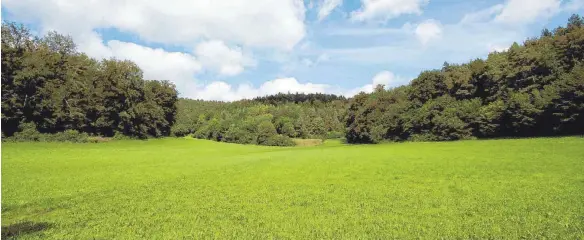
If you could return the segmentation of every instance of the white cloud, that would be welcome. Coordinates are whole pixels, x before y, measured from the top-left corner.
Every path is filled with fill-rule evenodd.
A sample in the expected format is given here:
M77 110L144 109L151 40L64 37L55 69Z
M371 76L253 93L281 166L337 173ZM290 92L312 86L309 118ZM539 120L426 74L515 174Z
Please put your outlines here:
M325 53L321 54L320 54L317 58L316 62L319 63L329 61L330 59L329 55Z
M309 58L302 58L301 63L308 67L313 67L321 63L326 62L330 60L330 58L327 53L322 53L324 54L321 54L313 60Z
M304 58L301 60L302 64L303 64L308 67L310 67L314 66L315 63L311 60L308 58Z
M155 49L146 47L132 43L123 42L115 40L107 42L107 46L111 52L112 56L121 59L127 59L136 63L144 72L145 79L170 80L178 84L183 82L192 80L195 74L201 70L201 66L197 60L192 55L179 52L168 52L162 49Z
M86 0L65 1L59 0L3 0L3 7L17 19L32 22L39 22L45 30L50 29L73 35L87 33L94 29L103 28L116 28L121 31L137 34L141 39L153 42L190 45L202 38L209 39L219 39L227 42L249 46L283 49L292 49L305 35L305 8L302 0L232 0L210 1L177 0L161 1L125 0L124 1L106 0L102 1Z
M327 29L325 33L328 35L337 36L369 36L382 35L395 34L399 34L403 33L405 29L411 27L407 24L400 28L381 28L377 27L371 28L364 27L346 28L335 28Z
M215 71L222 75L235 75L240 73L247 67L255 65L255 61L240 48L229 48L228 46L238 45L245 49L264 49L287 52L305 37L305 8L302 0L253 0L192 1L188 0L154 1L131 0L117 1L107 0L103 1L85 0L66 1L58 0L3 0L3 7L17 21L37 23L42 33L53 30L72 36L80 50L95 58L113 58L133 60L144 72L144 77L148 79L166 79L175 83L182 96L188 96L201 89L196 76L203 68ZM149 43L154 42L189 48L195 47L195 52L198 56L187 53L169 51L116 40L105 43L97 31L104 28L114 28L122 32L134 35L141 40ZM226 87L221 85L209 85L209 92L216 92ZM213 40L194 46L198 42L206 39Z
M564 5L563 11L564 10L569 11L576 11L582 8L584 8L584 0L573 0Z
M351 13L351 19L358 21L375 20L375 19L385 21L389 19L397 17L403 14L421 14L423 6L428 3L428 0L361 0L361 8L358 10Z
M372 78L371 83L354 89L346 90L326 84L300 83L296 78L281 78L265 82L256 88L250 84L244 84L234 85L221 81L215 81L206 85L193 87L185 96L195 99L227 101L234 101L244 99L249 99L261 96L271 95L279 93L297 93L325 93L342 95L347 97L351 97L361 92L371 93L377 84L384 84L387 88L396 87L408 83L407 79L397 76L391 72L387 71L381 71Z
M373 92L374 88L375 87L371 84L365 84L367 85L353 89L350 90L344 93L343 96L348 97L352 97L362 92L366 93L370 93Z
M507 0L503 3L494 5L488 8L466 14L460 22L462 24L484 23L491 22L489 23L520 26L551 17L563 11L566 12L574 12L584 7L584 0Z
M128 42L124 42L116 40L111 40L104 44L100 36L94 32L88 32L90 33L79 36L75 39L79 46L80 50L95 58L114 58L122 60L130 60L136 63L142 69L145 79L156 80L168 80L176 84L177 88L182 96L195 82L195 75L202 71L202 65L195 56L186 53L178 52L170 52L160 48L152 48Z
M309 83L300 83L294 78L281 78L265 82L263 84L256 88L249 84L241 84L236 87L225 82L219 81L212 82L205 86L202 86L188 93L187 96L196 99L227 101L233 101L243 99L248 99L260 96L271 95L279 93L285 93L289 92L294 93L325 93L335 91L330 85Z
M508 0L504 5L500 13L495 17L495 21L508 24L523 24L530 23L542 17L548 17L553 15L557 13L560 9L561 0Z
M282 92L288 92L311 93L326 92L331 86L324 84L304 83L300 83L294 78L282 78L263 83L260 87L261 94L269 95L270 94L276 94Z
M220 75L231 76L237 75L243 71L246 66L254 66L255 62L252 58L245 56L240 48L229 48L223 41L215 40L210 41L206 41L198 44L195 49L195 53L202 63L204 67L212 69L218 72Z
M416 35L420 42L425 45L426 44L431 40L440 38L442 35L442 28L441 23L437 21L432 19L430 19L421 23L416 27L415 32Z
M493 51L499 52L503 52L508 50L509 49L509 45L491 44L487 44L488 51L491 52L495 52Z
M323 0L322 4L318 12L318 20L321 21L325 18L336 8L342 4L342 0Z
M408 83L407 78L400 77L389 71L384 70L376 74L372 79L372 83L364 85L364 86L353 89L346 91L343 95L347 97L351 97L361 92L369 93L373 92L376 86L380 84L383 85L387 89L400 86Z
M473 12L465 14L463 18L460 22L462 24L468 24L486 22L490 21L505 8L503 4L497 4L495 5L490 7L476 12Z
M386 71L382 71L374 76L372 81L375 86L381 84L389 87L391 84L394 79L395 81L395 76L392 72Z

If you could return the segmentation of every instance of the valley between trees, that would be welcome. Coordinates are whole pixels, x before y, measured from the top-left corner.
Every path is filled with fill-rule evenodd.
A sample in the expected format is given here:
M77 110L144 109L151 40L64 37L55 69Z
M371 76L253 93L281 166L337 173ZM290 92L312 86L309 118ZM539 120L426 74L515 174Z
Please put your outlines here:
M396 239L438 238L451 239L579 239L584 237L584 141L580 135L584 134L584 19L574 14L565 26L543 31L541 36L511 46L507 51L491 53L486 59L476 59L464 64L445 63L441 69L424 71L408 85L389 89L378 85L373 93L362 93L350 98L328 94L285 93L232 102L207 101L179 98L176 87L168 80L144 79L141 69L133 62L114 59L92 59L77 50L71 38L54 32L38 38L22 25L3 23L2 31L2 239L208 239ZM97 144L77 144L80 142L101 142Z
M430 238L463 239L576 239L584 237L584 190L584 139L579 137L527 139L357 145L342 144L337 140L330 140L318 147L273 147L233 144L194 139L165 138L146 141L125 140L94 144L83 144L47 142L2 143L2 238L35 239L175 239L180 238L213 239L332 239L394 239Z
M168 81L144 80L140 69L132 62L113 59L95 60L77 51L71 38L54 32L40 38L33 36L28 29L13 23L3 23L2 28L2 134L5 141L87 141L90 137L145 138L193 136L197 138L234 143L280 146L294 145L292 138L344 138L350 143L376 143L386 141L437 141L484 138L550 136L584 134L584 20L578 15L573 15L566 25L552 30L544 29L539 37L530 39L521 44L514 43L507 51L491 53L487 59L476 59L464 64L445 63L441 69L424 71L408 85L390 89L378 85L373 93L362 93L350 98L326 94L310 94L286 93L227 103L185 99L179 99L174 85Z

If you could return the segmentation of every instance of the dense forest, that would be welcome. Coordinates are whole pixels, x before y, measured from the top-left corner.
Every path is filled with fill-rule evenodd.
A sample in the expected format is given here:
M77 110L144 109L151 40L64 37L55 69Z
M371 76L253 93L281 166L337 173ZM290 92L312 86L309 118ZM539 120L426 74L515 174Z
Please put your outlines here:
M558 27L552 31L544 29L540 37L527 40L522 45L515 43L507 51L491 53L486 60L477 59L465 64L458 65L445 63L442 69L423 72L408 85L386 91L382 87L378 87L373 94L359 94L351 99L347 112L346 125L346 140L351 143L374 143L386 140L395 141L413 140L434 141L478 138L543 136L576 134L584 134L584 21L579 15L572 15L566 27Z
M566 26L550 30L544 29L540 37L526 40L523 44L513 44L507 51L491 53L486 59L477 59L464 64L444 64L441 69L424 71L408 85L386 90L381 84L371 93L361 93L349 99L329 94L284 93L233 102L225 102L179 99L174 85L167 81L145 80L139 67L132 62L113 59L95 60L77 51L71 37L52 32L41 38L33 36L25 27L12 23L2 23L2 136L12 138L40 134L83 134L94 136L126 136L138 138L173 136L192 136L197 138L236 143L286 146L294 144L291 138L345 138L350 143L375 143L383 141L438 141L480 138L541 136L584 134L584 21L579 15L573 15Z
M175 119L176 112L177 92L173 84L167 81L144 80L141 69L132 62L113 59L95 60L82 53L77 52L75 44L70 37L52 31L43 37L35 37L24 26L13 23L3 23L1 30L2 91L2 135L8 137L23 131L27 133L36 132L47 134L61 133L67 130L76 132L109 137L119 134L138 138L168 136Z
M291 138L341 138L344 134L344 121L347 103L345 99L331 95L317 94L300 94L281 94L249 100L244 100L231 103L183 99L178 102L178 112L177 121L172 130L173 135L178 136L192 135L197 138L236 143L285 146L293 145Z

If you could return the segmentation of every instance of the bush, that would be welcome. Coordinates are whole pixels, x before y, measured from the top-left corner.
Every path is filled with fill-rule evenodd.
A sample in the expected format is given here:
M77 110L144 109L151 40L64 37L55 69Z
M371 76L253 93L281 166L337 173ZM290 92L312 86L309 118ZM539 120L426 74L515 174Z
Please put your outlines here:
M44 134L45 136L45 141L64 142L88 142L89 136L87 133L81 133L75 130L66 130L66 131L53 134Z
M38 142L42 141L51 142L90 142L88 133L81 133L75 130L67 130L63 132L59 132L54 134L45 134L41 133L36 129L36 125L30 122L28 123L23 123L21 126L21 131L15 133L13 137L2 139L5 141L28 142Z
M247 130L236 125L234 125L229 128L225 134L225 135L221 140L225 142L235 143L242 144L254 144L257 137L254 133L250 132L247 131Z
M345 135L344 133L336 131L330 131L332 132L328 132L326 136L327 139L340 139L344 137Z
M194 131L185 126L181 125L182 126L173 126L173 128L171 128L171 135L175 137L184 137L189 135L193 133Z
M272 137L277 136L278 136L277 132L273 124L269 121L262 121L257 127L257 144L262 145L278 146L279 145L274 145L268 144L268 143Z
M44 141L44 135L39 132L38 131L35 124L31 122L27 122L20 125L20 127L21 131L14 133L13 137L9 140L21 142L32 141Z
M119 132L115 132L113 137L111 137L115 140L129 140L133 139L132 137L122 134L124 133Z
M290 137L294 137L296 134L294 127L294 125L290 122L286 122L282 125L281 129L281 133L286 136Z
M438 139L435 135L427 133L423 134L412 134L409 138L408 140L410 141L417 142L423 142L438 141Z
M290 138L286 136L282 135L274 135L269 137L259 145L274 146L294 146L296 145L294 141Z

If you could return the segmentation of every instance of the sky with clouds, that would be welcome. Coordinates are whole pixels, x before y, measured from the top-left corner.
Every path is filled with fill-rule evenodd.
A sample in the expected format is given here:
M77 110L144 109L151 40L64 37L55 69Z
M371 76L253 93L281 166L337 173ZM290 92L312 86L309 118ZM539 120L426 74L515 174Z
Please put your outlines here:
M72 36L80 50L95 58L115 58L133 60L143 69L145 79L162 79L174 82L182 97L200 99L230 101L281 92L322 92L351 96L361 91L370 92L377 83L391 87L406 84L421 71L441 67L444 62L461 63L479 57L486 57L489 51L503 51L514 42L521 42L530 37L538 36L543 27L552 29L566 23L569 16L584 10L584 0L307 0L17 0L2 0L2 19L26 24L38 35L54 30Z

